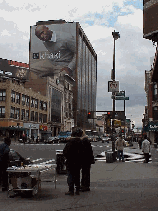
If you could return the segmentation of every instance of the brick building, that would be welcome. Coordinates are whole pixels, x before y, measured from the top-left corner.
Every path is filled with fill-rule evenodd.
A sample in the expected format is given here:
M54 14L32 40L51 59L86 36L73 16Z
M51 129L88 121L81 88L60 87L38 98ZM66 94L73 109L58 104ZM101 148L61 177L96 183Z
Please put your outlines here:
M8 132L12 138L13 134L15 134L18 138L25 132L29 137L33 136L35 137L40 136L41 138L41 134L43 130L48 130L48 126L47 124L48 120L49 102L49 98L43 95L38 92L33 91L30 87L30 89L25 89L24 84L17 79L2 77L1 75L0 82L0 127L1 135L7 135Z
M61 131L71 131L73 126L74 126L73 109L73 89L74 79L64 72L58 76L49 77L49 76L41 78L36 74L30 71L29 76L29 80L24 84L25 88L30 88L30 87L36 92L38 91L49 99L50 99L49 105L48 118L48 122L51 128L52 134L54 136L59 135L57 134Z
M147 71L145 71L145 89L147 100L147 106L145 106L145 112L143 120L142 119L143 125L143 129L144 133L148 133L147 134L153 143L156 137L158 137L158 94L157 90L158 84L158 51L156 46L156 51L154 61L152 67L151 65L151 70Z

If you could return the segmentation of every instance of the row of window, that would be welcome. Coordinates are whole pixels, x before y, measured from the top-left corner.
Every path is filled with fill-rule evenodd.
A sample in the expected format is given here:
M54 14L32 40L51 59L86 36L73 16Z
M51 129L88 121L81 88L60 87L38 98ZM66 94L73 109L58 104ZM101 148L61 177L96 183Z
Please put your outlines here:
M47 111L47 102L41 101L39 101L39 100L32 97L31 98L31 105L30 105L32 108L37 108L38 110L38 103L39 105L39 109ZM19 104L20 104L20 102L21 94L12 90L11 95L11 102L13 102ZM30 97L26 95L22 94L22 105L24 105L29 106L30 103Z
M29 110L21 109L21 120L32 121L44 123L47 123L47 115L45 114L40 113L32 111L31 110L30 117L29 116ZM12 118L20 120L20 110L19 108L11 107L10 116L10 118Z

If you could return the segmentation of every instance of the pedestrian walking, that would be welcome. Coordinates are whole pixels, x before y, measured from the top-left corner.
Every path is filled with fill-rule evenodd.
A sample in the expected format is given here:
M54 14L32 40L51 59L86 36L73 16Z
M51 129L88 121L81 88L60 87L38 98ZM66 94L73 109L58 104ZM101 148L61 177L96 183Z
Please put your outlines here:
M147 135L144 135L144 141L142 143L142 152L144 153L144 157L145 157L144 163L148 163L149 161L149 157L150 147L150 143L147 139Z
M141 150L142 146L142 143L143 139L141 138L140 137L138 144L139 142L139 147Z
M124 162L124 159L123 150L126 145L125 142L125 140L123 139L121 134L119 134L119 136L116 141L115 144L116 150L117 148L119 161L120 163L122 158L122 162Z
M94 164L95 162L93 154L93 152L90 141L89 141L87 136L85 136L84 130L82 136L81 142L82 140L82 157L81 161L82 161L81 167L82 173L81 186L80 190L84 192L85 191L90 191L90 172L91 164Z
M75 129L72 133L71 137L68 141L63 151L63 154L66 159L66 165L68 178L67 176L67 182L69 187L69 191L64 194L66 195L74 195L74 185L76 189L75 195L79 195L80 183L80 172L81 166L82 148L81 138L83 131L80 129Z
M23 133L22 138L24 145L26 141L26 135L27 134Z
M7 170L9 162L9 153L10 149L9 147L11 143L11 139L8 137L7 136L4 140L4 144L3 142L0 146L0 176L2 184L2 191L7 191L8 189L8 174L6 170Z
M36 145L39 141L39 136L37 136L36 139Z

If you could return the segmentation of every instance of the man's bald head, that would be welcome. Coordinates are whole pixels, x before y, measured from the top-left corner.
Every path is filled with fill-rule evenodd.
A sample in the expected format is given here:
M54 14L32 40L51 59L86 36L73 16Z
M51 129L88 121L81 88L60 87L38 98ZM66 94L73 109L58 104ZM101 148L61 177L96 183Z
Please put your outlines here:
M38 25L35 30L35 34L39 39L43 41L47 41L51 40L53 32L50 30L49 29L47 26L43 25Z

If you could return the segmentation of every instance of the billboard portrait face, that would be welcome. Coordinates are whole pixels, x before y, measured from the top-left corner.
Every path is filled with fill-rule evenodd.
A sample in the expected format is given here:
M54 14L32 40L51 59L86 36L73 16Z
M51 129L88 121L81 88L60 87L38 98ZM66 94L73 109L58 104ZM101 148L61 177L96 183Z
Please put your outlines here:
M33 26L31 27L30 38L30 70L43 77L57 75L63 71L71 76L75 76L74 75L76 64L76 23L65 23L63 24L59 24L39 25Z

